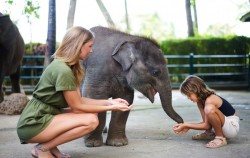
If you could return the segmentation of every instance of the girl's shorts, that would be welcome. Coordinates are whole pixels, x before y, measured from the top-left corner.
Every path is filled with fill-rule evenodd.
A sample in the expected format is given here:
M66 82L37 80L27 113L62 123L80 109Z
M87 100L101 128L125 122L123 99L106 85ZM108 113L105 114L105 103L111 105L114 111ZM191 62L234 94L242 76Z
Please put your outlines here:
M225 115L225 120L224 124L222 128L223 133L226 138L232 138L236 136L239 131L239 117L234 115L235 116L230 116L226 117Z

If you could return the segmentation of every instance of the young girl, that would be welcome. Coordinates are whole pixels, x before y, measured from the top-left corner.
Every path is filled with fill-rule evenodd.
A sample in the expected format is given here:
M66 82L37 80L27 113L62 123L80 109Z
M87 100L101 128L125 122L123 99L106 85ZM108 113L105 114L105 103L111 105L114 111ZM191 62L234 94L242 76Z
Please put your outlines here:
M36 158L69 158L71 155L61 153L57 147L59 145L81 137L93 131L98 125L98 118L97 113L110 110L121 111L121 112L131 110L132 106L128 105L127 101L122 99L104 100L98 100L81 97L79 88L83 73L83 69L79 60L84 60L87 58L88 54L92 52L93 38L93 34L88 30L81 27L74 27L69 29L63 39L61 44L54 55L54 60L46 69L43 73L33 93L33 97L26 106L21 115L17 127L17 133L20 139L21 143L38 143L31 151L32 156Z
M196 103L201 114L203 121L200 123L185 123L174 125L173 129L176 134L182 134L186 133L190 129L201 130L205 130L205 132L200 134L194 135L191 139L198 140L202 140L208 139L213 140L206 144L206 147L211 148L215 148L223 146L227 144L226 138L232 138L236 136L239 130L239 118L236 114L235 110L230 103L229 103L223 98L217 95L213 90L209 89L202 79L193 75L186 78L181 85L180 88L181 93L187 96L189 100L190 100Z

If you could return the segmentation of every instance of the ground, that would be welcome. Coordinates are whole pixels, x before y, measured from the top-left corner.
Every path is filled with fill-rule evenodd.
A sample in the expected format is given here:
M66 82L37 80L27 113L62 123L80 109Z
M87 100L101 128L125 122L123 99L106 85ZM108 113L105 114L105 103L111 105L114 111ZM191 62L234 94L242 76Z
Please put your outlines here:
M250 106L250 91L218 91L218 94L227 99L235 107L240 118L240 131L237 137L228 141L228 145L217 149L210 149L203 147L208 141L197 141L191 140L191 136L197 133L197 131L191 130L186 135L180 136L175 135L171 127L176 123L166 115L161 107L160 101L157 95L154 104L152 104L139 93L136 93L134 105L135 107L131 112L127 124L126 133L130 142L127 146L117 147L104 146L95 148L88 148L84 146L84 140L80 138L74 141L64 144L58 147L64 152L69 153L75 158L153 158L181 158L185 157L200 158L212 158L216 157L225 158L250 158ZM33 144L23 145L20 144L15 129L19 115L10 116L8 115L0 115L0 157L9 158L19 157L20 158L25 158L30 157L30 150ZM173 90L173 102L174 108L183 118L185 122L197 122L201 120L198 110L194 104L176 90ZM103 137L107 137L105 133Z

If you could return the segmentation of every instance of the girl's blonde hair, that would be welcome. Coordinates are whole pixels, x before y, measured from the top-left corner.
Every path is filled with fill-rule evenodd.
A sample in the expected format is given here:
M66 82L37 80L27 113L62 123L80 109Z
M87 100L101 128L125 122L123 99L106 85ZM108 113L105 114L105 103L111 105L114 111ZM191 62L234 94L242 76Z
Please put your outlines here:
M180 92L185 95L188 96L192 93L196 94L198 99L198 103L204 105L207 97L213 94L215 94L215 91L209 88L202 79L197 76L193 75L190 75L183 81L180 87Z
M72 70L76 78L76 82L77 86L79 86L83 77L84 73L83 67L80 60L80 55L82 46L89 41L94 38L94 36L92 32L84 28L79 26L75 26L75 27L70 28L66 33L59 47L53 55L53 56L55 59L59 59L65 62Z

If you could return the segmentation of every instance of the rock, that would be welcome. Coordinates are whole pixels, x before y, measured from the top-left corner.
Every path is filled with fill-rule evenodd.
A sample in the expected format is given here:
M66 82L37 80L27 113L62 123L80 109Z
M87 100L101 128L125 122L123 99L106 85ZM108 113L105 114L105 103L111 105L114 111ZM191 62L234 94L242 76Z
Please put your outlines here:
M20 114L26 105L28 103L29 99L25 94L21 93L13 93L9 95L5 95L4 98L4 99L0 104L0 114L5 114L9 115Z

